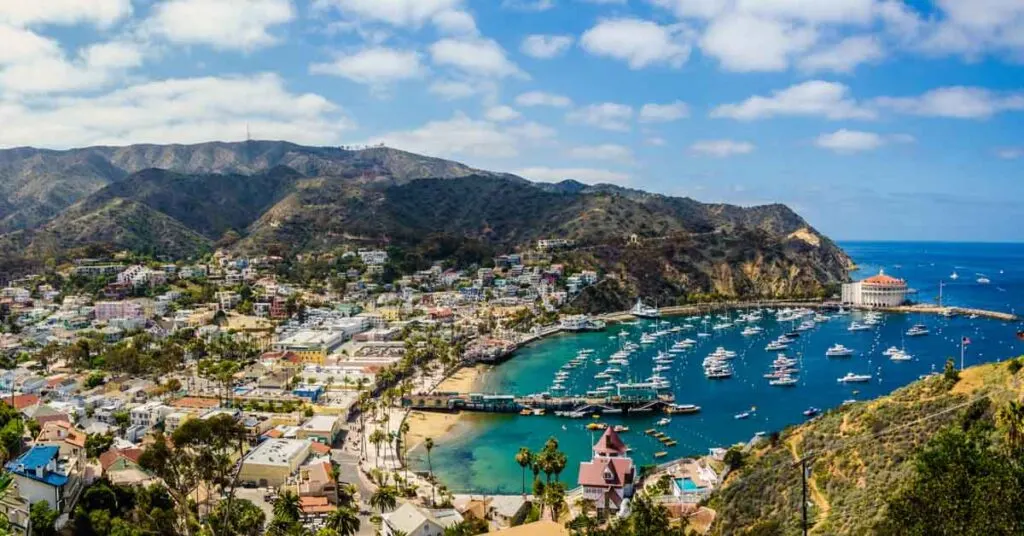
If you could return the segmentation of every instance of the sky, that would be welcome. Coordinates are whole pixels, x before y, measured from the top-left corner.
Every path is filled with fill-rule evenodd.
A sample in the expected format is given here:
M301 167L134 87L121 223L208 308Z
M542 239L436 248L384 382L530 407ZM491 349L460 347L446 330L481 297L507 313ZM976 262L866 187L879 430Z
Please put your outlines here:
M0 147L34 146L59 149L100 144L189 143L220 140L282 139L304 144L358 146L380 144L547 182L572 179L588 183L608 183L705 201L748 205L779 202L791 206L821 231L839 240L1022 241L1024 228L1024 0L0 0Z

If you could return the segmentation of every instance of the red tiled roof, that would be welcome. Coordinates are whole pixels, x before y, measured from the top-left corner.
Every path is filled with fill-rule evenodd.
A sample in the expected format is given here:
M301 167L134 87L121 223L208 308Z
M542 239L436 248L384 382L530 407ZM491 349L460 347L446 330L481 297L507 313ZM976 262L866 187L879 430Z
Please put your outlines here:
M27 407L37 404L41 400L36 394L23 394L14 396L13 399L9 398L4 399L5 402L12 402L14 408L19 411Z
M892 277L880 272L878 275L870 277L862 281L862 284L885 286L902 286L907 284L904 280Z
M121 458L126 459L136 464L138 463L144 449L133 448L131 449L119 449L112 448L99 456L99 461L104 472Z
M622 487L633 482L634 468L632 460L627 458L596 458L590 462L581 462L578 481L579 485L594 487ZM610 479L605 477L606 468L611 472Z
M329 446L318 442L313 442L311 446L311 450L315 453L320 455L329 454L331 450Z
M35 417L35 420L41 425L45 425L46 423L53 422L63 421L64 422L70 422L68 415L62 413L60 414L40 416Z
M593 448L594 452L598 454L608 455L612 454L619 455L625 455L627 451L626 446L618 434L613 430L611 426L608 426Z
M283 432L280 430L275 428L270 430L264 434L266 437L273 438L280 438L283 436Z
M170 403L171 406L176 407L188 408L207 409L216 407L220 404L216 399L212 399L193 397L184 397Z
M303 513L308 514L325 513L334 511L336 507L330 504L326 497L305 496L299 498L299 506Z

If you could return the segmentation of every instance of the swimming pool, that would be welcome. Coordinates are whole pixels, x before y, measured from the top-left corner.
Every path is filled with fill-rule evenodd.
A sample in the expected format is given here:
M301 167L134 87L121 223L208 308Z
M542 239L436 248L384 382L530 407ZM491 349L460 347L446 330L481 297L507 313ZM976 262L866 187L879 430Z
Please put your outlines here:
M695 482L689 477L684 477L682 478L676 478L675 481L678 488L683 492L696 491L700 490L701 488L695 484Z

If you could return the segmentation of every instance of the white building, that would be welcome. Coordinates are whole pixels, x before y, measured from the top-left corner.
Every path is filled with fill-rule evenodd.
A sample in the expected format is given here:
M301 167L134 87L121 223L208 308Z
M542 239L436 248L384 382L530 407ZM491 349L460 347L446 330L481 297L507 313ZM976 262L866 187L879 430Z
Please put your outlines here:
M907 282L903 280L886 275L881 270L878 275L870 277L862 281L842 285L842 300L844 304L877 307L894 307L903 304L906 299L907 289Z
M173 409L157 401L151 401L131 409L130 414L131 424L149 428L164 420L166 416L172 413Z
M288 477L295 473L300 465L304 462L309 455L312 442L307 440L289 439L268 439L248 454L242 464L238 479L243 483L252 483L262 487L279 487L287 481Z
M392 536L396 534L405 534L409 536L443 536L445 529L463 521L462 516L452 509L431 510L419 507L407 502L394 511L383 515L383 533L387 536Z
M359 250L358 254L363 263L369 266L377 266L382 265L388 261L388 255L386 251L378 250Z

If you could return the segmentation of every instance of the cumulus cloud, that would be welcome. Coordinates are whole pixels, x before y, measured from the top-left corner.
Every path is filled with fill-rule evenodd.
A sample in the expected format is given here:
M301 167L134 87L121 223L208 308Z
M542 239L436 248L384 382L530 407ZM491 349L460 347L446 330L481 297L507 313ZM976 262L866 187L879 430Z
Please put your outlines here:
M592 184L627 184L631 181L629 174L612 170L588 168L565 168L531 167L515 171L515 174L532 180L544 182L560 182L566 180L572 180L583 183Z
M519 155L523 147L550 137L554 132L548 127L534 123L505 128L495 122L469 118L464 114L458 113L449 119L433 121L411 130L393 132L374 137L364 143L370 145L383 144L422 154L447 158L503 159L515 157Z
M505 122L514 120L519 118L523 115L513 108L505 105L500 105L489 108L485 112L485 118L490 121L497 122Z
M572 46L574 40L572 36L564 35L547 35L535 34L525 37L521 45L520 49L523 53L534 58L545 59L553 58L561 55Z
M752 143L725 139L718 140L703 140L693 143L689 148L690 152L694 154L718 158L724 158L732 156L749 154L754 151L755 147Z
M0 24L7 24L24 27L39 25L69 25L88 23L103 28L127 18L133 12L131 0L46 0L42 1L24 0L9 0L0 3Z
M998 93L984 88L976 87L953 86L934 89L919 96L911 97L881 97L874 100L877 106L908 114L932 117L939 117L963 119L985 119L1002 112L1024 111L1024 93Z
M738 72L779 71L787 69L792 58L807 51L816 43L818 34L812 27L802 26L779 20L760 18L743 14L733 14L716 19L709 25L700 41L701 49L707 54L719 60L724 69Z
M326 8L333 8L339 11L344 15L361 21L382 23L398 27L419 27L445 13L459 11L463 4L463 0L315 0L314 6L321 9Z
M634 114L633 108L627 105L607 102L606 103L594 104L567 113L567 120L573 123L614 131L630 131L630 123Z
M190 45L206 45L220 49L251 50L275 44L280 40L270 32L275 27L292 21L296 14L291 0L168 0L154 6L151 16L143 25L144 31L150 34L162 37L175 44Z
M633 161L633 154L631 149L625 146L616 144L600 144L602 145L579 146L569 149L568 156L575 159L586 160L597 160L616 161L625 163L629 163Z
M566 108L572 106L572 100L566 96L538 91L532 91L518 95L516 98L516 104L523 107L531 107L544 106L560 108Z
M255 74L250 76L170 79L137 84L96 96L70 97L25 102L0 102L0 146L28 145L57 148L93 145L118 145L136 143L190 143L214 140L243 140L248 127L255 136L313 144L339 144L342 140L342 133L354 125L340 107L318 94L289 92L279 76L272 74Z
M843 129L820 135L815 141L816 146L842 154L847 154L874 150L889 144L898 143L911 143L915 140L912 135L902 134L881 135L877 133Z
M1024 147L1004 147L996 149L995 153L998 158L1006 160L1014 160L1024 158Z
M421 76L424 71L418 54L412 51L380 47L373 47L361 50L349 55L339 55L334 61L327 63L317 63L310 66L310 72L314 74L322 74L342 77L358 83L378 87L403 80Z
M468 12L457 10L445 10L433 16L432 21L439 31L449 34L456 35L476 35L478 31L474 18Z
M689 116L689 108L687 104L681 101L677 101L667 104L660 104L652 103L644 104L640 111L639 118L640 122L647 123L658 123L675 121Z
M480 38L444 38L430 45L430 53L433 61L436 65L454 68L469 76L492 77L501 78L513 76L527 77L514 63L509 60L503 48L496 42L490 39Z
M876 36L854 36L843 40L830 47L816 51L800 59L799 64L800 68L806 71L830 71L840 73L848 73L854 70L859 65L879 60L885 55L881 41Z
M640 69L654 65L662 64L677 68L682 66L689 57L691 49L685 28L679 25L663 26L650 21L633 18L605 19L585 32L581 38L580 43L584 50L594 55L625 61L631 69Z
M830 119L870 119L875 117L876 113L850 97L850 90L845 84L814 80L795 85L785 89L776 91L770 96L754 96L740 103L721 105L712 110L711 116L718 118L730 118L740 120L753 120L779 116L796 116L819 117Z

